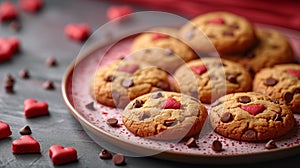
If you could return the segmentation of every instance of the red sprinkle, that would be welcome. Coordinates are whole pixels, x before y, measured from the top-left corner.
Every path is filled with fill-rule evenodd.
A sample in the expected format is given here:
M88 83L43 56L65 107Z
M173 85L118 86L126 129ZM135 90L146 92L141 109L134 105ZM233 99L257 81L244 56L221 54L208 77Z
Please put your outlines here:
M122 5L124 6L112 6L108 8L107 13L107 18L110 20L117 19L117 18L125 16L132 13L133 11L132 7L127 5Z
M65 147L58 145L54 145L49 148L49 156L51 159L54 165L59 165L75 161L77 160L77 152L75 148L69 147Z
M287 70L287 74L288 73L294 76L299 78L300 80L300 70L296 70L290 69L291 70Z
M64 32L65 30L65 35L71 39L75 41L82 41L86 39L90 34L90 28L88 24L87 24L81 23L83 24L69 24L66 26Z
M40 153L40 146L39 142L34 139L34 138L29 135L23 135L25 136L21 136L20 139L16 140L15 139L12 143L12 152L15 153Z
M164 109L180 109L181 107L181 103L179 102L173 98L167 98L167 99L164 103L161 108Z
M19 4L21 8L25 11L32 13L34 13L40 10L43 4L43 0L19 0Z
M205 65L202 65L198 66L193 66L189 68L194 72L199 75L201 75L206 72L207 72L207 69Z
M33 99L26 99L24 102L24 113L25 117L30 118L49 114L48 109L48 104L45 102L39 102Z
M214 19L209 21L210 24L224 24L225 23L224 19L223 19L219 17L218 17Z
M169 35L160 33L153 33L152 38L153 42L154 41L161 39L165 39L171 37Z
M0 21L6 21L16 19L18 17L18 13L17 9L14 4L8 1L3 1L0 5Z
M6 123L2 121L0 121L0 139L10 136L12 133L10 129L10 126Z
M264 105L260 104L257 104L253 105L245 105L241 106L241 108L249 113L249 114L254 115L255 115L264 111L266 108Z

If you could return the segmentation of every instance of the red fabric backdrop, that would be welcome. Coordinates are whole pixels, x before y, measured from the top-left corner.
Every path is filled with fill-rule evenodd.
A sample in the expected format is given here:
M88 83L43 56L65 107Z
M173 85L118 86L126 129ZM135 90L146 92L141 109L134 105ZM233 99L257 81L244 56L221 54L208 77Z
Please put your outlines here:
M145 7L150 10L158 10L162 11L175 13L188 18L192 18L200 14L212 11L226 11L241 15L253 22L260 23L275 25L293 29L300 30L300 0L114 0L116 1L140 6Z

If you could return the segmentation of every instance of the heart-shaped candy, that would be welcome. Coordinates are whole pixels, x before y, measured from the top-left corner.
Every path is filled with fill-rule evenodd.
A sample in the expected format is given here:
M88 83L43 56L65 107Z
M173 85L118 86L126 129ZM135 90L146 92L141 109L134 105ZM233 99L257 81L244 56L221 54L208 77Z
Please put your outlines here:
M48 109L48 104L45 102L39 102L34 99L26 99L24 102L24 113L25 117L29 118L34 117L40 116L43 115L47 115L49 114Z
M34 138L29 135L23 135L25 136L21 136L20 139L16 140L15 139L12 143L12 152L15 153L40 153L40 146L39 142L34 139Z
M193 66L189 68L194 72L199 75L201 75L207 71L207 69L205 65L202 65L198 66Z
M0 21L4 20L2 21L12 20L18 17L18 14L17 9L14 4L8 1L3 1L0 5Z
M287 70L287 74L288 73L300 79L300 70L289 69L291 70Z
M19 4L21 8L25 11L32 13L36 12L42 7L43 3L43 1L41 0L19 0Z
M66 36L75 41L82 41L86 39L90 34L90 29L89 25L85 24L68 24L65 28L65 32Z
M153 33L152 38L153 41L161 39L169 38L169 35L160 33Z
M0 62L3 62L11 59L12 55L17 51L19 50L19 42L18 38L14 37L10 37L8 38L0 38Z
M124 6L112 6L108 8L107 13L107 18L110 20L117 19L117 18L125 16L132 13L133 10L132 7L131 7L127 5L122 5Z
M12 133L10 129L10 126L6 123L2 121L0 121L0 139L10 136Z
M54 165L59 165L71 162L77 160L77 152L75 148L70 147L66 147L66 148L62 146L58 145L54 145L49 148L49 156L51 159Z
M241 108L249 113L249 114L254 115L255 115L264 111L266 108L264 105L260 104L256 104L252 105L245 105L241 106Z
M218 17L216 18L215 18L209 21L210 24L224 24L225 23L224 19L223 19L219 17Z
M173 98L167 98L167 99L161 107L163 109L180 109L181 107L181 103L179 102Z

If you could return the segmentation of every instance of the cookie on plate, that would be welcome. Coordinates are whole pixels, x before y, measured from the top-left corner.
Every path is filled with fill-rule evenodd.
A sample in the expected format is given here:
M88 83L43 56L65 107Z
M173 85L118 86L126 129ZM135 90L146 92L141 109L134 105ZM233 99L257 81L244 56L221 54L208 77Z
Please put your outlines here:
M191 61L177 69L174 76L175 80L175 90L182 93L187 94L199 99L203 103L209 103L214 102L218 98L226 94L230 93L246 91L250 91L252 88L252 79L250 74L243 66L239 64L225 59L221 59L216 57L208 57L200 59Z
M209 115L211 125L217 133L226 137L237 140L250 141L261 141L268 140L281 137L291 131L295 124L295 120L293 114L286 105L279 102L269 97L259 93L253 92L243 92L237 93L229 94L218 99L211 107Z
M253 86L253 91L262 93L280 101L287 104L291 111L295 113L300 113L300 64L280 64L282 65L277 65L271 68L265 68L256 74L254 79Z
M248 51L243 54L235 55L221 55L221 57L237 62L243 65L247 68L254 73L258 72L261 69L265 67L271 67L277 64L292 63L295 61L294 52L288 39L282 34L276 30L272 29L266 29L259 28L256 30L258 41L257 45L252 49Z
M215 48L219 53L240 53L245 51L249 49L255 45L256 41L255 31L253 25L245 18L232 13L219 11L221 12L211 12L204 14L198 16L194 18L189 22L182 26L179 32L179 36L185 41L194 49L206 52L214 52ZM210 41L212 44L211 46Z
M151 139L162 140L179 140L194 136L198 136L202 128L207 117L208 113L204 105L203 105L197 100L190 96L174 92L157 91L157 92L151 93L138 97L130 102L126 107L122 114L122 120L127 129L137 136L144 137Z
M148 63L156 66L171 73L175 71L176 68L188 61L198 58L197 54L187 45L177 38L177 30L169 28L152 29L151 32L146 32L139 35L134 39L131 50L133 54L129 57L134 60Z
M127 105L129 101L137 97L150 92L160 90L170 90L170 84L168 78L168 74L164 71L154 66L143 63L125 60L118 60L110 64L99 68L99 69L95 74L91 82L90 89L91 96L98 102L105 105L113 107L123 108Z

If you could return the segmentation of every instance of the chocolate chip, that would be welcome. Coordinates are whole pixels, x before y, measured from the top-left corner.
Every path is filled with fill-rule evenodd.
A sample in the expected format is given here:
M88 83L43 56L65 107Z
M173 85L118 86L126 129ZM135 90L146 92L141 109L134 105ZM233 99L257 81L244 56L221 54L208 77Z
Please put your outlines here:
M300 88L296 88L294 91L294 94L300 94Z
M212 34L208 34L207 37L212 39L213 38L217 37L216 36Z
M156 83L156 87L161 88L163 90L168 90L169 86L169 84L163 81L158 81L160 82Z
M255 139L256 137L256 131L252 130L247 130L246 132L245 130L244 136L245 134L246 138L251 139Z
M272 149L277 148L277 146L274 140L270 140L265 144L265 148L268 149Z
M284 100L287 102L285 103L290 103L293 99L293 94L289 92L288 92L284 94Z
M123 87L128 88L134 85L133 81L130 79L125 79L124 81L123 79L122 85Z
M95 111L96 110L94 106L94 102L91 102L87 104L86 103L85 107L90 110Z
M56 66L57 65L57 61L56 60L54 57L48 57L46 60L46 64L50 67Z
M13 94L14 92L14 87L13 83L6 83L4 87L7 94L8 93L9 94Z
M139 108L143 106L144 102L141 100L135 100L135 101L132 106L132 108Z
M278 121L282 122L283 120L280 114L276 113L274 120L274 121Z
M165 49L165 54L168 56L173 56L174 55L174 51L170 48L166 48L168 49Z
M254 58L256 56L255 53L251 52L248 52L246 55L247 58Z
M185 34L185 38L188 40L192 39L194 35L193 30L189 30L191 31L187 31Z
M271 45L272 50L273 49L276 49L280 47L277 45Z
M156 93L152 96L153 99L157 99L164 96L162 94L161 92L158 92Z
M229 25L230 28L235 29L239 29L239 25L236 23Z
M111 159L112 158L112 154L108 151L106 149L102 149L100 153L99 152L99 157L102 159Z
M246 96L242 96L238 98L238 102L243 103L247 103L251 102L251 101L250 97Z
M124 155L123 155L119 153L118 153L116 154L112 157L113 164L114 163L116 165L123 165L125 163L125 159Z
M150 118L150 115L149 115L145 113L144 112L141 118L141 120L146 120L144 119Z
M48 80L49 81L44 82L42 85L44 89L49 90L54 90L55 88L54 83L52 81Z
M176 124L176 120L174 119L170 119L172 120L165 120L163 125L168 127L174 125L172 124Z
M11 74L7 74L4 79L4 82L7 84L14 84L15 83L15 79L14 78Z
M19 72L19 76L24 79L28 79L30 76L28 70L24 69Z
M222 147L222 143L218 140L214 140L211 147L212 147L212 148L215 152L219 152L223 150Z
M277 84L279 82L277 80L271 77L269 78L267 78L264 83L266 86L273 86Z
M231 31L227 31L222 33L224 34L222 35L227 36L234 36L234 33Z
M106 121L108 125L112 126L113 127L117 127L118 125L118 120L115 118L108 118L110 119L106 119L108 120Z
M30 135L32 133L31 128L27 125L26 125L20 129L19 132L21 135Z
M233 120L233 117L231 113L227 112L223 113L221 117L221 121L224 123L227 123Z
M228 81L232 83L237 84L238 83L235 75L228 75L227 78Z
M190 138L189 139L186 143L186 145L190 148L197 148L198 146L196 142L195 138L192 137Z
M110 75L106 77L105 80L107 82L112 82L115 78L115 76L111 75Z

